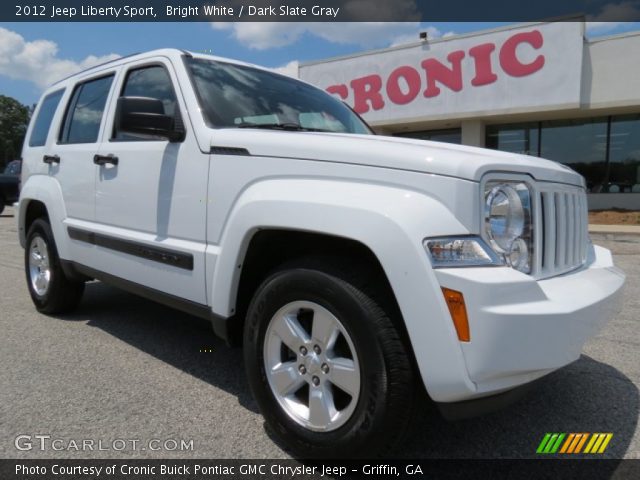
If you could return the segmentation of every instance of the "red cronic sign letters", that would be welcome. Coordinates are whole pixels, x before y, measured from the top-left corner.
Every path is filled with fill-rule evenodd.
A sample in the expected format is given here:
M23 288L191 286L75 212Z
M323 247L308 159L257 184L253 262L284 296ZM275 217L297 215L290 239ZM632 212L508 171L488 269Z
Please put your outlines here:
M498 68L511 77L524 77L541 70L545 63L545 55L539 54L532 60L526 62L519 58L517 50L521 44L538 51L543 45L544 39L539 29L515 34L505 40L499 48L498 54L498 65L494 65L495 61L494 53L499 47L494 42L485 43L469 48L467 52L460 49L447 54L448 65L433 58L425 58L418 67L403 65L396 68L384 79L378 73L355 78L349 82L329 86L326 90L344 100L348 99L350 87L353 97L353 109L361 115L372 110L382 110L385 106L384 91L389 101L397 105L404 105L412 102L422 94L425 98L432 98L439 95L443 86L456 93L467 87L477 87L494 83L499 79L494 70ZM466 55L473 59L473 76L469 82L465 82L462 61Z

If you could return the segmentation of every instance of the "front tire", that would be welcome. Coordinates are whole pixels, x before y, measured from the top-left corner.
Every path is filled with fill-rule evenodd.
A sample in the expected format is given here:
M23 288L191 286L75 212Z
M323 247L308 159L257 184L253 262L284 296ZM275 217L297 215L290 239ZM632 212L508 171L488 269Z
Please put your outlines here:
M403 435L410 417L414 395L413 374L407 351L392 320L393 310L381 296L366 286L372 276L356 269L343 270L338 262L309 260L281 269L266 279L258 289L249 308L244 335L244 353L248 379L255 398L274 436L300 457L322 457L329 458L370 456L393 447Z
M48 222L43 217L35 220L30 227L27 235L24 261L26 277L29 292L36 309L42 313L49 314L67 313L75 309L80 301L84 290L85 282L68 279L61 267L52 231Z

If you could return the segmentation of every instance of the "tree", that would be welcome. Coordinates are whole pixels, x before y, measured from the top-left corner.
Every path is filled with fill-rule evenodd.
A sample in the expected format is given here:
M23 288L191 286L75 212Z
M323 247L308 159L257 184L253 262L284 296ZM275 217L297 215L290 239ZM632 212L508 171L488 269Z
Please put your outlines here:
M10 97L0 95L0 167L4 168L4 165L10 161L19 158L31 112L30 108Z

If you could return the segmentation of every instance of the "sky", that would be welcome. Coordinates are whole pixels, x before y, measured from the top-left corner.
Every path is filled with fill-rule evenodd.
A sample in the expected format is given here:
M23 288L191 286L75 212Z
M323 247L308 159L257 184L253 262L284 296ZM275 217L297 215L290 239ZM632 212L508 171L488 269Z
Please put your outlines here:
M499 27L507 23L405 23L395 22L323 23L203 23L183 22L179 23L0 23L0 95L10 96L27 105L35 103L48 85L75 72L117 57L158 48L172 47L232 58L276 69L286 73L294 71L297 63L321 59L416 41L420 31L427 31L431 39ZM587 22L587 36L591 38L600 36L640 30L640 22Z

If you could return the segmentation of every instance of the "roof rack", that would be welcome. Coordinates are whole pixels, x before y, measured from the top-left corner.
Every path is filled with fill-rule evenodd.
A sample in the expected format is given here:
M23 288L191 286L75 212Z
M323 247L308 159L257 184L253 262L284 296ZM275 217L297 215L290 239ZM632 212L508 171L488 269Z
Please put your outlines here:
M92 66L80 71L67 76L55 82L51 86L56 85L70 78L79 74L87 72L93 69L107 65L111 63L125 59L133 56L138 55L143 52L136 52L131 54L123 56Z

